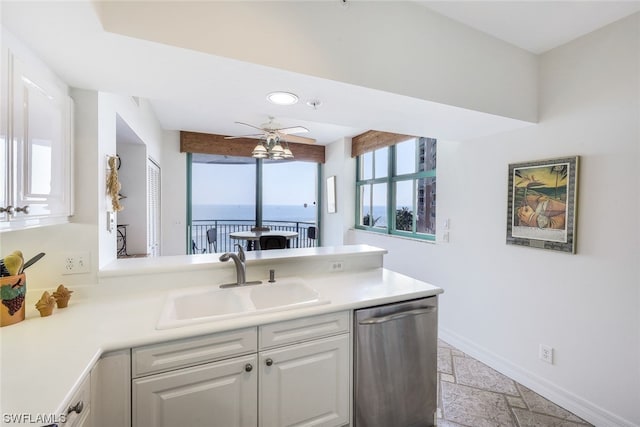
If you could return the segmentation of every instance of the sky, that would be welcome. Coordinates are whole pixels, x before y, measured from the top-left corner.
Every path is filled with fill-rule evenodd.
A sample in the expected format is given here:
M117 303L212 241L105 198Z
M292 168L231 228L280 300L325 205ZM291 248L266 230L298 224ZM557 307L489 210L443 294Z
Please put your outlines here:
M192 203L198 205L214 204L233 205L250 205L255 203L255 164L210 164L194 163L192 170L193 175L192 192ZM316 182L317 164L309 162L264 163L263 170L263 204L268 205L301 205L305 203L312 204L316 199Z

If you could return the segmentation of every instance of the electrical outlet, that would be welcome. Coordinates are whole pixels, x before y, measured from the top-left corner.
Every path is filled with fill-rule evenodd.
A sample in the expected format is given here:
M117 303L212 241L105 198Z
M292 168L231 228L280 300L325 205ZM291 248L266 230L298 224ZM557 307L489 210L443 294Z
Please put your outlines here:
M342 261L331 261L329 264L329 270L330 272L334 272L343 271L344 266L344 262Z
M540 344L539 349L539 358L543 361L550 364L553 364L553 351L554 351L552 347L546 345Z
M89 273L90 269L90 252L75 252L73 253L67 253L63 258L64 262L63 269L63 274L65 275L85 273Z

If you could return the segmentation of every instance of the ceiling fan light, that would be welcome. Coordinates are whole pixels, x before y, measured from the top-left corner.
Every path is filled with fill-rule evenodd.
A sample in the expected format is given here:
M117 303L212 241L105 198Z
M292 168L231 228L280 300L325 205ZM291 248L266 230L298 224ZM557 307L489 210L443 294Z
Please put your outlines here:
M264 158L268 157L268 153L266 148L262 144L258 144L253 150L252 153L252 157L257 158Z
M287 159L295 157L293 155L293 154L289 148L285 148L283 152L283 158Z
M274 154L283 155L284 151L284 148L278 143L277 143L268 151L272 154Z
M295 105L298 101L298 96L292 93L279 91L278 91L267 94L267 100L272 103L278 105Z

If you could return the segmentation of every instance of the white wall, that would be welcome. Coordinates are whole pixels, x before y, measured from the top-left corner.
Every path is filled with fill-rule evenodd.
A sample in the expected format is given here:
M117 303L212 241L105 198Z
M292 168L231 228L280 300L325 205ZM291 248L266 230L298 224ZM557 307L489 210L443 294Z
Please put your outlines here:
M326 162L322 167L324 181L322 185L323 192L321 196L322 200L321 226L322 246L334 246L344 244L344 237L349 228L353 226L355 215L355 206L353 201L355 197L355 185L353 179L355 175L355 159L351 158L351 138L344 138L326 146L325 156ZM326 179L331 176L336 176L336 201L337 213L327 214L327 198Z
M121 193L127 197L120 201L124 209L117 214L118 224L128 224L126 233L128 254L147 254L147 153L145 144L130 144L117 142L117 152L121 160L121 166L118 172L118 177L122 187Z
M336 1L275 2L248 1L244 2L196 2L188 6L183 2L158 2L153 5L153 13L149 14L149 5L142 2L101 2L97 10L105 30L175 46L384 91L533 122L537 119L536 56L530 53L438 14L415 2L383 1L349 1L349 8L343 8ZM274 48L285 55L273 55Z
M116 258L117 243L115 230L111 232L107 231L107 211L112 209L110 201L106 194L107 156L117 154L117 117L119 116L140 139L146 146L147 155L151 157L162 167L162 149L164 134L148 101L143 99L136 102L132 97L100 92L98 98L99 123L98 134L99 151L97 160L97 168L100 179L99 186L99 191L103 192L104 197L99 197L98 216L98 238L99 242L98 269ZM146 237L145 244L141 252L146 254ZM146 178L146 162L143 169Z
M163 217L162 232L162 255L186 255L186 215L187 197L186 153L179 153L179 132L175 131L164 131L163 148L162 191L162 213Z
M540 56L540 123L534 127L466 142L438 142L438 244L430 244L357 231L349 232L348 241L388 248L384 266L443 287L440 315L442 337L599 426L640 426L640 262L639 193L640 89L640 13ZM509 163L573 155L581 156L578 197L577 255L505 245L507 173ZM538 347L542 342L555 348L555 365L549 365L538 360ZM451 218L450 244L441 242L442 224L446 218Z

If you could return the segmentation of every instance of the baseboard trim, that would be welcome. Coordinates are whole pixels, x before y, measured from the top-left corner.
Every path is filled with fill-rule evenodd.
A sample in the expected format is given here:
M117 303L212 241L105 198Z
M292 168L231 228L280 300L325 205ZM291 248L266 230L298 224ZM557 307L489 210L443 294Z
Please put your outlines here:
M523 385L596 426L609 427L639 427L630 421L612 413L568 391L531 372L516 365L468 339L445 328L439 328L439 337L445 341L501 373L513 379Z

